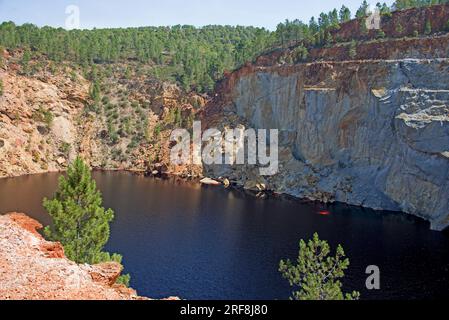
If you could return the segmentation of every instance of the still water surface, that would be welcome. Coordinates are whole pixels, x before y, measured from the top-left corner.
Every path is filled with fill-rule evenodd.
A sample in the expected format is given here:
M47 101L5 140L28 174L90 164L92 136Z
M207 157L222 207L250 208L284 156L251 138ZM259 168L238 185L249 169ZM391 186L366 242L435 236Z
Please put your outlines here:
M226 190L220 187L203 187L196 184L172 180L157 180L124 173L97 173L93 174L103 194L105 206L113 208L116 214L107 251L122 253L126 270L132 276L131 285L141 295L157 298L175 295L187 299L288 299L291 289L277 271L279 261L283 258L296 258L299 238L310 238L316 231L334 247L341 243L352 263L344 279L345 290L360 290L363 299L418 299L447 298L449 294L449 238L447 234L430 231L428 223L403 214L367 210L341 205L326 206L282 198L257 199L238 191ZM41 206L42 198L53 194L57 186L57 173L0 180L0 212L18 211L25 212L45 224L51 223ZM378 265L381 271L381 291L369 291L365 289L365 270L368 265ZM324 210L330 211L329 215L319 214Z

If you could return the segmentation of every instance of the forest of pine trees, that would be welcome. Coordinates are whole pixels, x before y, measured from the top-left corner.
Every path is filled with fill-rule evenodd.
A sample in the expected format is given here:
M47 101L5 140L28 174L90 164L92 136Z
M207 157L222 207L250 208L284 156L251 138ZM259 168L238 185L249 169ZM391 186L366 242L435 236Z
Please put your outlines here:
M188 25L168 27L150 27L109 29L75 30L68 31L61 28L44 27L40 28L32 24L16 25L12 22L3 22L0 26L0 46L10 49L25 48L25 56L22 62L23 73L28 73L28 63L34 54L39 53L44 54L54 62L67 61L85 66L96 64L104 64L130 60L149 65L161 66L175 70L172 77L186 90L195 90L199 92L207 92L212 90L215 82L221 78L225 70L232 70L253 59L258 55L276 47L300 44L304 47L329 44L332 40L331 31L339 28L341 24L348 21L354 17L360 19L366 16L369 5L365 0L353 16L348 7L342 6L339 10L335 9L327 13L321 13L318 18L312 17L308 23L297 20L281 22L273 33L263 28L232 26L207 26L200 28ZM449 3L449 0L397 0L391 8L383 2L376 4L382 15L390 15L392 11L444 3ZM160 76L161 70L154 67L154 77Z
M347 7L343 5L340 10L335 9L327 13L321 13L318 18L312 17L308 24L298 20L290 21L288 20L278 25L275 33L276 43L279 45L284 46L300 42L307 46L314 45L321 45L326 44L331 41L329 31L338 30L341 24L350 20L353 18L362 19L368 15L369 3L364 0L353 16L351 12ZM417 7L421 7L449 3L449 0L398 0L390 7L385 3L378 2L374 5L379 11L382 16L390 16L392 11L401 10Z
M435 5L440 4L444 4L449 3L449 0L396 0L393 6L394 11L395 10L402 10L411 8L416 7L421 7Z
M116 29L77 30L67 31L61 28L55 28L47 27L39 28L31 24L26 24L18 26L11 22L5 22L0 25L0 45L9 49L26 48L27 52L35 52L44 53L50 59L57 62L65 60L78 63L82 65L112 63L125 60L135 60L145 64L164 65L177 67L176 79L187 89L198 86L210 90L215 81L220 78L225 70L231 70L251 59L265 49L272 40L272 34L266 29L249 27L209 26L198 28L191 26L157 27L151 27Z

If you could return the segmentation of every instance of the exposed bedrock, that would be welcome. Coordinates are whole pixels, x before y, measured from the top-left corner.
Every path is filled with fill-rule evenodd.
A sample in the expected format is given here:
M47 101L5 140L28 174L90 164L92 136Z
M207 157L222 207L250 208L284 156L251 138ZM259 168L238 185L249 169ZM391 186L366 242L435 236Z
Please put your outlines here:
M403 211L430 220L433 229L441 230L449 225L449 61L445 59L410 59L404 60L333 62L319 62L301 65L264 67L247 66L228 77L221 86L220 100L213 102L221 107L212 106L226 121L209 120L209 125L220 123L224 127L235 127L240 123L247 127L280 130L280 171L276 176L262 177L257 175L258 169L245 167L211 166L204 168L209 175L228 177L244 185L256 181L266 184L270 189L297 196L326 201L337 201L377 209Z

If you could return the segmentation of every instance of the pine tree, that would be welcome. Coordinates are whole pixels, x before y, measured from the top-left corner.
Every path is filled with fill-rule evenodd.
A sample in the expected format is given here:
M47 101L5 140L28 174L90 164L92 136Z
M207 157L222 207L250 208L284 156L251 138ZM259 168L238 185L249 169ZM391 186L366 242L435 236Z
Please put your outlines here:
M101 97L101 91L99 82L95 80L91 87L90 92L90 96L92 100L96 103L97 103L100 101Z
M314 34L318 32L319 30L319 26L316 21L315 18L316 17L312 17L309 22L309 28L311 33Z
M432 28L431 21L429 20L427 20L425 26L425 33L426 35L430 35L432 32Z
M298 63L306 60L308 56L308 52L307 48L302 45L301 45L294 49L294 50L292 53L294 63Z
M351 18L351 13L349 8L343 5L340 10L339 13L339 18L341 23L343 23L349 21Z
M349 261L345 256L343 248L339 245L334 256L329 256L330 252L330 246L326 241L320 240L316 232L311 240L307 244L304 240L300 240L299 253L296 264L289 260L281 260L279 270L285 279L287 279L292 287L298 287L299 291L293 292L291 299L294 300L358 300L360 295L357 291L350 294L343 294L342 289L342 283L338 280L344 277L344 271L349 267Z
M175 126L180 127L182 127L182 121L183 123L181 110L180 108L176 108L174 111L174 122Z
M27 49L26 49L23 54L21 62L22 70L22 71L24 74L28 74L29 72L29 65L31 58L31 54L29 50Z
M339 14L337 10L335 8L333 11L329 12L329 16L328 14L330 26L335 29L338 29L339 27L339 22L340 24L339 18Z
M377 38L381 38L380 39L387 37L386 36L385 32L381 29L379 29L377 33Z
M4 64L4 60L3 53L4 55L4 50L3 46L0 46L0 68L2 68Z
M3 80L1 78L0 81L0 97L3 96L4 90L3 84Z
M396 33L400 36L404 31L404 30L403 26L399 23L398 23L395 28Z
M89 167L88 167L79 156L68 169L67 177L62 176L59 181L59 188L53 200L44 199L44 206L53 220L53 225L45 228L45 234L51 241L59 241L63 244L67 257L76 262L94 264L107 260L109 254L101 251L109 239L109 223L114 219L114 214L111 209L105 210L102 206L102 198L100 192L97 190L95 181L92 179Z
M67 173L67 177L62 176L59 181L59 188L52 200L44 199L43 205L53 220L53 224L45 228L44 233L47 238L52 241L58 241L63 245L66 255L69 259L79 263L95 264L103 262L113 261L121 263L122 257L116 253L111 255L103 250L110 236L110 223L114 217L114 212L110 209L106 210L102 206L102 198L101 194L97 189L95 181L91 178L91 173L89 168L79 156L69 167ZM118 279L118 283L129 284L129 275L125 275Z
M369 30L366 23L366 20L362 19L363 20L360 20L359 24L360 30L360 34L363 35L367 35L369 32Z
M382 16L391 17L392 15L390 7L385 3L384 3L378 7L380 9L380 13Z
M364 0L362 3L362 4L356 12L356 18L358 19L362 19L366 17L367 15L367 11L369 6L366 0Z
M333 42L333 38L331 33L330 32L326 32L325 37L325 42L327 45L331 45Z
M357 42L354 40L352 40L349 47L349 57L352 59L356 58L357 54Z
M412 1L410 0L396 0L393 6L395 10L403 10L411 7L412 5Z

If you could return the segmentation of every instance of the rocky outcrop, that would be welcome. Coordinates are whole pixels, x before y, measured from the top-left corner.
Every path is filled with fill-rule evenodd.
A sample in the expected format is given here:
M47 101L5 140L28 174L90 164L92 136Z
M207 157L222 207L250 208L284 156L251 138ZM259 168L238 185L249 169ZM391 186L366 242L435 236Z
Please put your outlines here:
M449 44L448 30L449 12L449 4L443 4L409 9L393 12L391 16L387 15L381 15L380 29L374 29L368 30L362 26L366 25L366 19L356 19L340 24L338 28L330 29L329 38L325 45L312 46L306 42L308 54L299 58L303 62L326 61L336 61L378 59L380 60L413 58L446 58ZM298 57L296 49L304 43L293 42L283 45L287 47L273 49L257 58L255 64L259 66L271 66L275 64L282 64L290 60L296 61Z
M92 168L108 170L124 170L161 173L161 168L167 173L186 176L201 176L201 167L191 165L175 166L170 163L170 135L174 120L175 111L179 110L183 125L189 125L187 120L194 117L196 111L205 105L206 98L193 93L187 94L175 85L149 79L143 75L133 74L127 78L123 78L123 74L140 66L131 64L110 66L112 76L104 79L101 101L94 102L90 96L91 81L86 79L82 69L61 63L60 69L49 71L51 63L44 58L32 62L36 69L35 73L25 75L19 66L21 51L10 52L4 51L3 63L0 67L0 78L3 84L3 94L0 98L0 178L48 172L64 171L76 155L81 155Z
M42 227L39 223L23 214L11 213L0 217L0 300L126 300L145 299L138 296L135 291L115 283L122 271L122 265L113 262L96 265L78 265L65 257L61 244L45 241L40 234L36 231Z
M380 25L381 29L388 38L394 37L398 38L406 36L413 36L426 33L426 26L427 22L431 27L427 32L434 32L438 30L446 30L449 17L449 4L443 4L437 5L412 8L406 10L394 11L391 15L382 15ZM378 30L367 30L361 26L366 23L364 19L355 19L350 21L343 23L337 28L331 31L333 39L342 42L356 40L367 40L379 38L379 34Z
M58 76L35 78L25 77L6 69L0 69L0 77L4 86L4 94L0 98L0 160L0 177L9 176L17 176L30 173L37 173L63 170L74 155L75 148L70 149L64 146L72 146L76 145L77 129L77 116L83 108L88 98L88 82L80 80L77 84L64 77Z
M248 65L230 75L219 86L219 98L209 105L202 118L211 126L234 128L240 126L264 129L280 129L280 171L276 176L260 177L256 168L249 166L207 166L205 174L212 177L225 177L242 185L260 183L275 191L326 202L337 201L376 209L402 211L430 220L433 229L440 230L449 226L449 59L436 59L365 60L361 61L319 62L294 65Z

